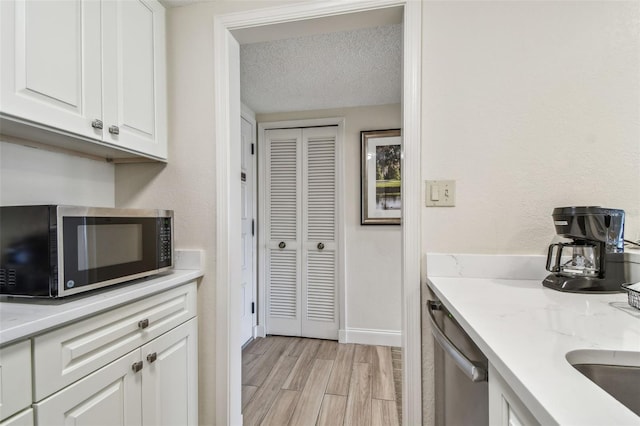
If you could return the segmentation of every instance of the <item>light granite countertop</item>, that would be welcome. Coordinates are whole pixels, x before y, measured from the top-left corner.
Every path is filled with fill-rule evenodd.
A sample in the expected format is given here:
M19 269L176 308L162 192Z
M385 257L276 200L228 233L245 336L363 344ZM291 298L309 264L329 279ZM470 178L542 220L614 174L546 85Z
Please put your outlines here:
M580 360L640 366L640 311L628 306L626 294L589 295L564 293L543 287L539 279L477 278L454 276L429 276L430 286L435 294L450 311L524 403L542 424L579 425L640 425L640 418L572 367L567 360L567 354ZM441 263L443 255L434 255L433 265ZM540 259L533 259L535 265Z

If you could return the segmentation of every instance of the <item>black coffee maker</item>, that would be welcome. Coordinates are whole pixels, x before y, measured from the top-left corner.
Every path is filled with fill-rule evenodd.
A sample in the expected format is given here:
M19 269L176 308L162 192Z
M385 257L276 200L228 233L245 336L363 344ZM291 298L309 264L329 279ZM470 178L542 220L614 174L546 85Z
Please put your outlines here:
M551 273L543 281L544 286L560 291L580 293L605 293L622 292L621 286L625 281L623 252L624 248L624 210L595 207L561 207L554 209L552 215L557 235L573 240L567 243L558 243L549 245L546 268Z

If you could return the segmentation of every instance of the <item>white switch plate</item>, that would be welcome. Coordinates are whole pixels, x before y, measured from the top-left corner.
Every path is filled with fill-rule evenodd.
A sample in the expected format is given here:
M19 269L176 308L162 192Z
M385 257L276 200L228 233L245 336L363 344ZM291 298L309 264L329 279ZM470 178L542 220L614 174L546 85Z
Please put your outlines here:
M426 207L450 207L455 206L456 182L455 180L426 180Z

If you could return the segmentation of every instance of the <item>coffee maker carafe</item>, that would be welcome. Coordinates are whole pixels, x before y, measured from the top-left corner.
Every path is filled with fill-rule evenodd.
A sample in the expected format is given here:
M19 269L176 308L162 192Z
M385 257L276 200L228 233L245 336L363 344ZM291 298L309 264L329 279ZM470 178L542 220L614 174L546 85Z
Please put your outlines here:
M624 210L595 207L561 207L554 209L552 215L557 235L573 240L571 242L551 244L548 251L546 269L552 273L543 280L543 286L566 292L587 293L621 292L621 284L625 283L623 254L624 248Z

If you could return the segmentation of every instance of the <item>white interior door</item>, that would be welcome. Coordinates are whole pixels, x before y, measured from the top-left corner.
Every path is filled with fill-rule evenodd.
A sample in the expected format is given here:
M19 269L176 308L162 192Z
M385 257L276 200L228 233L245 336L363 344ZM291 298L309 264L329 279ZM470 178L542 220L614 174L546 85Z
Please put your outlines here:
M338 339L337 237L337 187L337 126L311 128L277 129L265 131L266 153L266 218L266 288L267 304L266 327L267 333L333 339Z
M266 231L266 319L267 334L301 335L301 316L300 303L301 297L300 244L301 216L300 153L301 133L300 129L279 129L266 131L266 215L265 219Z
M336 156L337 126L302 129L303 159L303 192L302 203L303 207L302 294L302 336L330 339L338 339L337 240L336 236L337 224L337 160Z
M241 224L241 251L241 306L240 310L241 332L241 341L243 345L253 337L253 327L255 323L254 295L255 281L254 259L255 253L254 242L255 228L253 212L254 211L255 173L252 153L255 136L254 125L243 117L241 121Z

